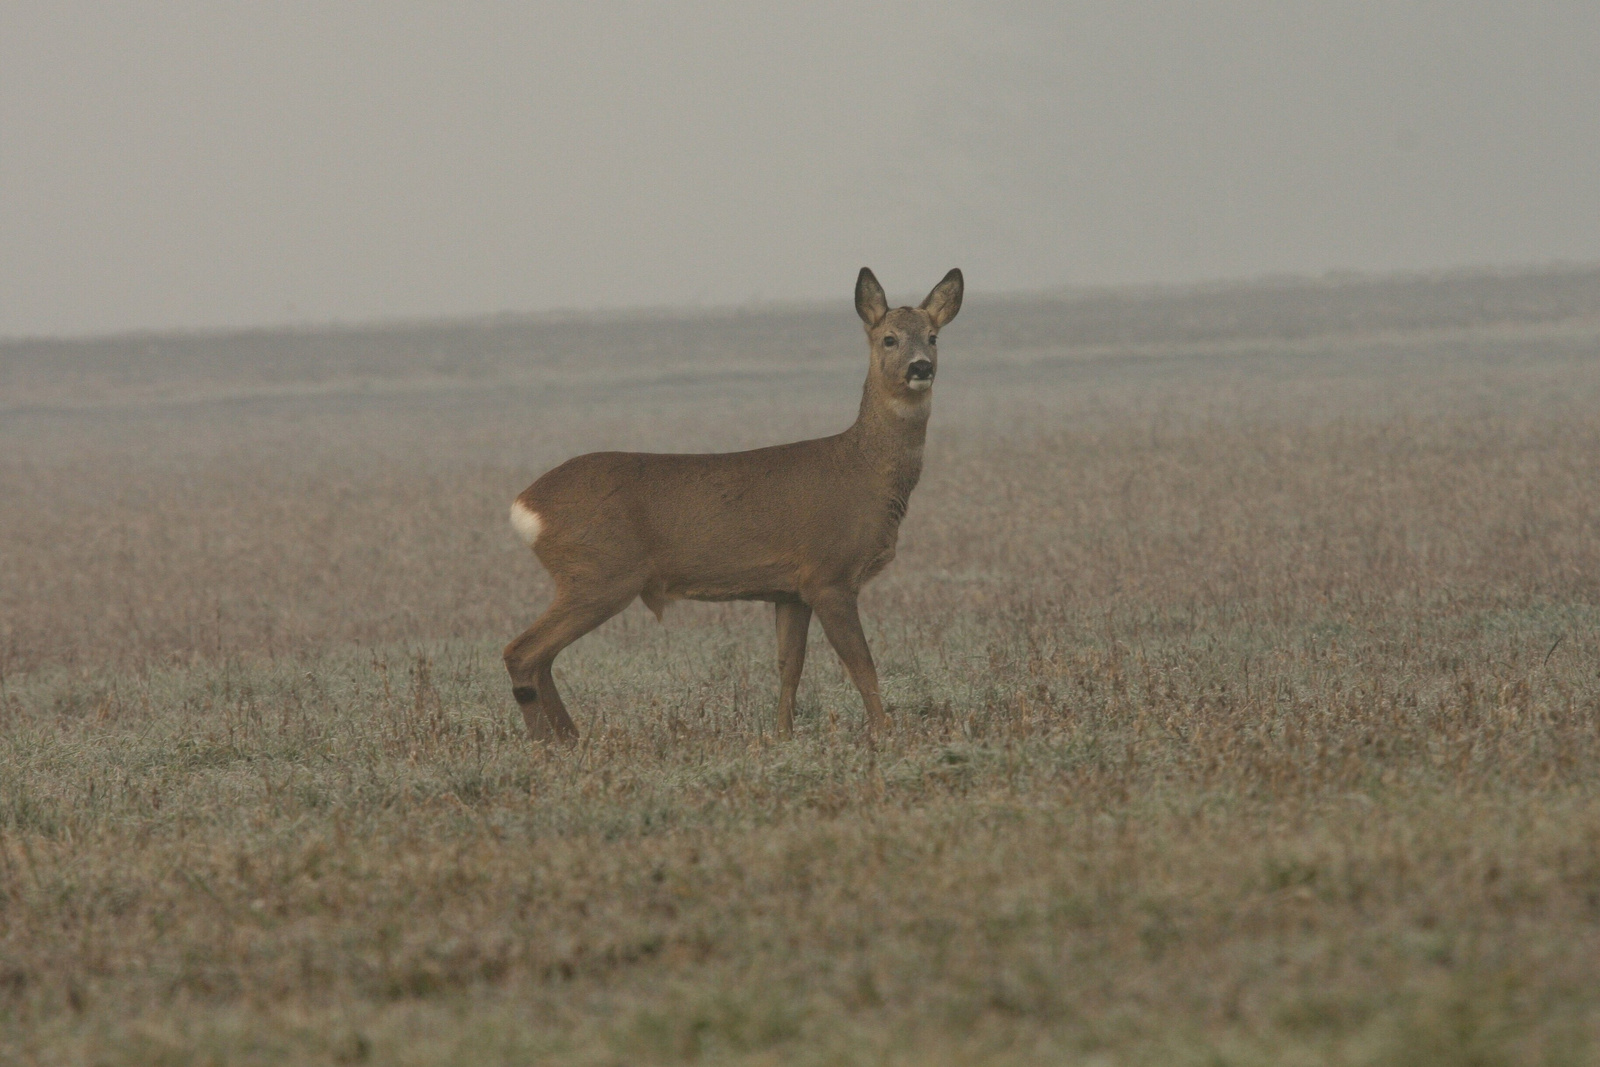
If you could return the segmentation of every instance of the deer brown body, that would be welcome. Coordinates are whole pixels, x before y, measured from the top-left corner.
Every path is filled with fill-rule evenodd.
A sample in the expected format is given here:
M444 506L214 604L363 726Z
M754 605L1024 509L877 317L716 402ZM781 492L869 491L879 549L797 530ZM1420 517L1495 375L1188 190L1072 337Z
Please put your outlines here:
M887 725L873 663L856 608L859 590L893 560L900 521L919 477L937 359L936 333L960 308L964 280L952 270L919 307L890 309L873 274L864 268L857 281L856 305L869 337L870 365L858 418L846 431L829 437L733 453L711 454L594 453L572 459L541 476L512 505L512 522L555 581L555 599L542 617L505 649L505 661L531 736L569 740L578 735L553 682L552 661L560 651L640 597L659 617L670 600L763 600L776 604L780 683L778 727L788 737L813 612L861 693L871 729Z

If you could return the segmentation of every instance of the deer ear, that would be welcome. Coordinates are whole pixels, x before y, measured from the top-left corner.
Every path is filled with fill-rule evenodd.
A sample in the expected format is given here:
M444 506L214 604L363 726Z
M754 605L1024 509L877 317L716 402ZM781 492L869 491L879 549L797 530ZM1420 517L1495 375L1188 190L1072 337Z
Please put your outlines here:
M929 313L935 327L942 327L955 317L961 307L964 285L962 272L958 269L952 269L934 288L920 306Z
M858 276L855 291L855 305L859 315L869 329L881 322L888 312L887 300L883 289L869 268L863 267Z

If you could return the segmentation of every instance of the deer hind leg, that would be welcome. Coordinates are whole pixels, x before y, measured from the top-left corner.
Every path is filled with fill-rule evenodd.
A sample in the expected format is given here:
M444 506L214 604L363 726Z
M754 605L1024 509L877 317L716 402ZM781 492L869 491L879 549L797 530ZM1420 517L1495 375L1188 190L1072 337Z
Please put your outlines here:
M825 634L861 694L865 707L869 730L885 729L890 725L879 692L877 675L868 644L860 624L856 596L846 590L827 590L811 597L811 605L822 624Z
M530 737L537 740L573 741L579 735L554 684L552 662L562 650L618 613L637 595L637 588L629 588L627 592L613 591L606 594L560 592L545 613L527 630L506 647L503 656L513 684L513 695L521 708Z
M778 713L778 735L786 739L792 736L793 716L797 690L804 664L812 608L802 601L780 602L775 605L780 679L780 691Z

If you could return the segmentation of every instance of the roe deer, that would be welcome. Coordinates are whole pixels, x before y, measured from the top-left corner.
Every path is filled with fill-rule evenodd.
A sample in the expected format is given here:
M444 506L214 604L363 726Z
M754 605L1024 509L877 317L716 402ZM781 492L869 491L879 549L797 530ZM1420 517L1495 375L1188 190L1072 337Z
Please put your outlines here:
M511 505L511 523L554 579L555 597L545 614L505 648L504 657L530 736L572 741L578 734L552 679L552 662L562 650L639 598L660 618L668 600L761 600L775 603L780 683L778 731L788 738L813 612L863 697L869 731L887 727L873 660L857 614L858 591L893 559L901 520L921 471L937 359L936 332L957 315L963 296L963 274L952 269L919 306L889 309L883 289L869 269L860 270L854 298L869 341L869 366L858 417L849 429L830 437L725 454L594 453L571 459L540 477Z

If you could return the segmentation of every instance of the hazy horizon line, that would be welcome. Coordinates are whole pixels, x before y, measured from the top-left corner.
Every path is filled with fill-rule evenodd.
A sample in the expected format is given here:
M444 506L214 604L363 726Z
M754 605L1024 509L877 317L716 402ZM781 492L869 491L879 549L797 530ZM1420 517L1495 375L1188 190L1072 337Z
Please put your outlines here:
M33 344L119 342L168 338L227 338L269 335L301 335L405 331L452 326L718 320L751 315L808 312L850 302L848 294L836 299L757 299L734 303L690 303L554 308L543 310L504 310L471 314L403 315L225 326L168 326L52 334L0 334L0 348ZM1460 265L1447 267L1380 269L1332 268L1318 272L1282 271L1181 281L1078 283L1037 288L988 291L968 285L967 296L1005 303L1099 298L1122 295L1154 297L1274 289L1334 288L1379 283L1511 278L1586 273L1600 270L1600 260L1553 259L1540 262Z

